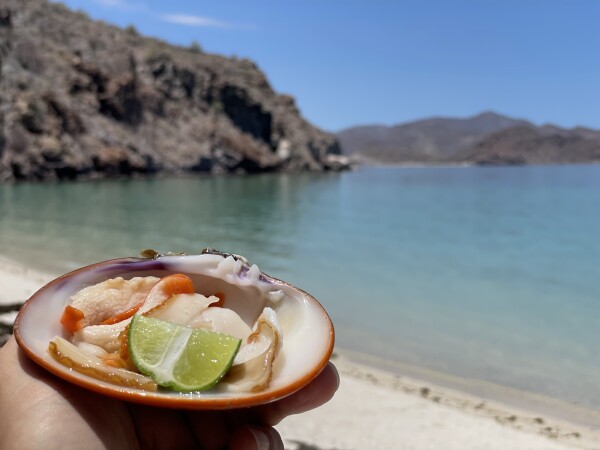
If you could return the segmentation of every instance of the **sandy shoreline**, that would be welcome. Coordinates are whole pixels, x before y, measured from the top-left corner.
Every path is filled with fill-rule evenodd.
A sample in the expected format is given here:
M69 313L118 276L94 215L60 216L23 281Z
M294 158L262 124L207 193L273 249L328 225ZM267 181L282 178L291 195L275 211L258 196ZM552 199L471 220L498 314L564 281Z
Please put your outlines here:
M482 400L486 402L496 402L518 410L525 411L547 417L600 431L600 410L593 410L553 398L538 394L508 387L481 380L463 378L425 368L397 362L355 352L345 349L339 349L339 353L356 363L389 373L394 374L427 384L437 386Z
M392 367L384 361L337 348L333 361L339 369L341 380L340 389L332 401L318 409L304 414L287 418L277 427L290 450L331 449L525 449L566 449L571 448L600 449L600 427L596 417L591 418L588 425L577 414L585 414L585 410L562 408L552 409L553 405L540 400L537 404L531 402L531 395L522 405L515 401L521 397L517 390L513 393L515 399L496 398L492 400L464 392L461 385L465 380L452 379L417 369L409 370L396 365ZM54 276L26 268L20 264L0 256L0 284L4 287L0 293L0 327L10 328L19 304ZM502 390L501 397L511 390Z
M600 449L600 431L506 405L502 403L488 400L421 380L398 375L355 362L340 350L340 355L333 359L341 375L340 389L332 401L318 409L299 416L287 418L278 428L291 449L307 449L312 445L320 449L476 449L568 449L573 448Z

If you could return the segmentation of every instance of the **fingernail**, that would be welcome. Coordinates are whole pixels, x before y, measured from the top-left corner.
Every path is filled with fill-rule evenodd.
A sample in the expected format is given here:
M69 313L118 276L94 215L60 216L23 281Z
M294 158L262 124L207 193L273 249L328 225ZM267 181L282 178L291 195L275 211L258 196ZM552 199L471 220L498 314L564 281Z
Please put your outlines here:
M256 444L257 450L270 450L271 446L270 444L270 440L268 436L262 429L255 427L248 427L254 437Z

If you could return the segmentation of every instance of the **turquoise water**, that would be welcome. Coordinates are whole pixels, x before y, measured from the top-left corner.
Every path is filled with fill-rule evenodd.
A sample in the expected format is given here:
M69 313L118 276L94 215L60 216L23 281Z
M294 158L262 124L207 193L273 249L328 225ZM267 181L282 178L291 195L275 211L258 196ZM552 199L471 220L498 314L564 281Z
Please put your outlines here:
M61 272L97 260L136 254L142 248L193 252L208 246L245 255L269 274L291 281L316 296L326 307L335 321L340 346L465 377L490 381L600 409L600 166L572 166L562 167L478 168L366 168L353 173L169 179L50 184L0 185L0 253L39 267Z

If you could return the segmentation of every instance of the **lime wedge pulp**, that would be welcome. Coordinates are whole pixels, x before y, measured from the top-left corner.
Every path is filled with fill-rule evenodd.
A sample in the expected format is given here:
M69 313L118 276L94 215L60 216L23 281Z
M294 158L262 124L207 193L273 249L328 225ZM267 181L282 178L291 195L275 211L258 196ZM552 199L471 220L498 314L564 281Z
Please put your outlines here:
M180 391L196 391L209 389L219 382L231 366L241 344L241 340L228 335L201 329L193 329L137 314L131 320L128 338L129 353L134 364L140 372L151 377L158 385Z

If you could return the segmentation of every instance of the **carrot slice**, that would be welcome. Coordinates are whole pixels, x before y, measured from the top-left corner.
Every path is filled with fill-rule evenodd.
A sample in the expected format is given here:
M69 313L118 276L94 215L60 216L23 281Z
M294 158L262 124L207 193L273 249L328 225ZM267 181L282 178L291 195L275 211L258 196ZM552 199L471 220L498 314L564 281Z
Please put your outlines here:
M143 303L142 302L130 309L117 314L101 322L100 321L100 325L109 325L117 323L127 319L133 316L140 308Z
M129 361L128 337L130 325L126 325L128 326L120 333L118 338L119 342L119 348L118 352L121 359L125 361Z
M121 357L120 351L116 351L118 352L110 353L100 357L104 364L110 367L119 368L129 370L135 372L139 372L135 366L129 359L125 359Z
M162 278L152 290L157 289L161 289L164 294L167 298L179 294L188 294L195 293L195 289L192 281L189 276L182 274L172 274Z
M84 317L84 313L80 310L71 306L72 305L67 305L61 317L60 322L67 331L74 333L82 328L82 321Z
M111 354L108 355L100 358L102 359L104 364L110 367L119 368L126 368L120 359Z
M178 294L191 294L195 293L195 290L192 279L186 275L180 274L173 274L164 277L152 288L144 302L146 306L143 310L147 310L142 315L149 315L153 312L161 309L165 307L169 304L169 299Z
M181 274L174 274L162 278L152 289L148 295L158 295L165 300L175 295L185 293L194 293L195 291L192 280L188 276ZM141 303L132 308L117 314L101 322L100 325L109 325L117 323L130 318L140 309L144 302Z
M211 306L216 307L223 307L224 305L225 298L225 294L221 292L217 292L219 293L211 294L219 298L219 301L212 304L211 305Z

